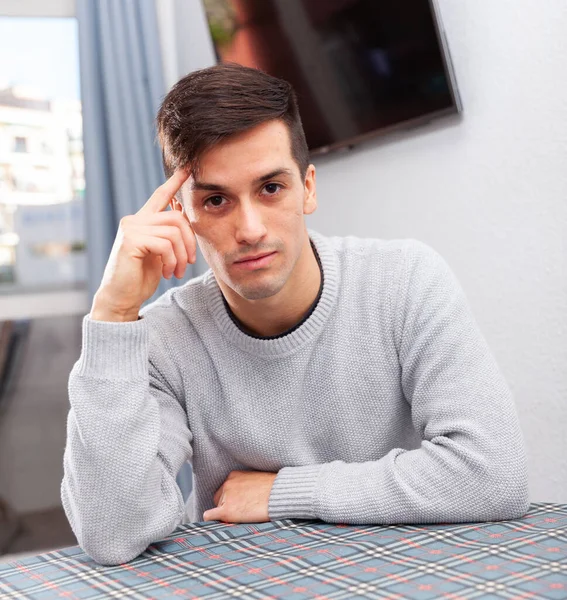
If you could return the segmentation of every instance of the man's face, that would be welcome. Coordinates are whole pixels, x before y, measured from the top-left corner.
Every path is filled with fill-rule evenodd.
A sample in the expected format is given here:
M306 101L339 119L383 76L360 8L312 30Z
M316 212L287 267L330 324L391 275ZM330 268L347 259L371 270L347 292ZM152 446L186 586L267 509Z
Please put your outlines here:
M219 280L246 300L257 300L275 295L282 289L292 273L305 247L306 235L304 215L312 213L316 209L315 168L310 165L304 182L292 156L288 128L282 121L274 120L225 140L204 153L200 161L200 171L197 178L190 176L182 187L182 198L186 213L205 259ZM245 260L261 255L260 259L251 261Z

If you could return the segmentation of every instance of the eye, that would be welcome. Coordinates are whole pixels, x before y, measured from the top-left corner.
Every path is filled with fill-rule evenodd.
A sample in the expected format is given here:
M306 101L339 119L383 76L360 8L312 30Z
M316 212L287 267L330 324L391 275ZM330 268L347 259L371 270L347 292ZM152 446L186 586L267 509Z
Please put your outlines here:
M222 202L226 199L221 196L216 195L218 196L213 196L208 198L203 202L204 206L210 206L214 208L219 208L223 206Z
M277 194L283 186L281 184L275 183L269 183L265 185L263 189L267 191L267 195L272 196Z

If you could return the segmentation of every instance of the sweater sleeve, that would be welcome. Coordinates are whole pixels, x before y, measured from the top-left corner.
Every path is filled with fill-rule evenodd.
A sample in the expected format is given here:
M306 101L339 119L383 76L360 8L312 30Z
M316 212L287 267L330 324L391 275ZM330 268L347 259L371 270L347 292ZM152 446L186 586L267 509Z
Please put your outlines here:
M70 374L68 387L71 406L67 423L67 441L64 457L64 475L61 487L62 503L68 519L81 547L97 562L107 565L127 562L142 553L149 544L171 533L181 523L184 512L184 502L175 478L184 462L191 458L191 436L185 410L173 390L157 369L150 353L148 324L145 318L127 323L110 323L91 320L88 314L83 321L82 351ZM159 341L152 339L152 354L160 351Z
M360 463L333 462L280 469L273 486L269 503L269 518L315 518L334 523L378 524L493 521L520 518L529 508L526 450L515 406L509 389L489 349L474 320L462 289L446 263L434 250L419 242L411 241L405 247L397 292L392 301L393 330L401 369L401 383L405 398L411 406L412 422L422 441L419 449L394 448L378 460Z

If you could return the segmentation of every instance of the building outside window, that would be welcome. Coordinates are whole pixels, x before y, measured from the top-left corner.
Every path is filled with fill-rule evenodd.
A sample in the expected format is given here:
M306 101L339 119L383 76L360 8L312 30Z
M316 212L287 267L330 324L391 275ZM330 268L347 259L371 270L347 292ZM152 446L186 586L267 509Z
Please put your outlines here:
M16 137L14 143L14 152L22 153L26 153L27 151L27 139L23 137Z
M81 106L79 87L77 22L74 18L34 18L0 17L0 86L0 296L70 289L84 289L86 281L86 250L84 226L84 171Z

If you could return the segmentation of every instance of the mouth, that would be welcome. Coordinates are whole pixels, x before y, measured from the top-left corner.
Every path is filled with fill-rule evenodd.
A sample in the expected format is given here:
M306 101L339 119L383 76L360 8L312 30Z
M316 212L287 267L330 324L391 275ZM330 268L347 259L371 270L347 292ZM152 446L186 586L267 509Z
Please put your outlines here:
M270 255L274 253L275 252L266 252L268 253L264 253L244 258L234 262L238 263L245 262L246 262L254 260L257 260Z
M277 251L274 251L244 258L234 262L234 265L238 268L249 270L260 268L267 266L273 259L277 253Z

